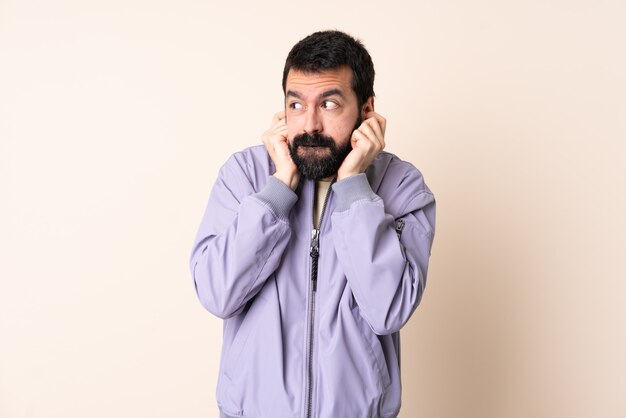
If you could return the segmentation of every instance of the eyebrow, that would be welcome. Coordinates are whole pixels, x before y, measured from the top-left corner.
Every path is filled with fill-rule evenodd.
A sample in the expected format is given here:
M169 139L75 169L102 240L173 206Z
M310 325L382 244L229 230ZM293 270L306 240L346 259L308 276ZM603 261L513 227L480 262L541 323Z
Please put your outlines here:
M339 89L336 88L323 92L320 97L322 98L326 98L334 95L341 96L339 97L344 98L343 92Z
M342 98L346 98L341 90L337 88L333 88L324 92L320 95L320 98L327 98L331 96L336 95ZM302 95L298 92L290 90L288 90L286 96L289 97L294 97L301 100L303 99Z
M298 99L302 99L302 96L297 92L290 90L288 90L286 96L290 97L294 97Z

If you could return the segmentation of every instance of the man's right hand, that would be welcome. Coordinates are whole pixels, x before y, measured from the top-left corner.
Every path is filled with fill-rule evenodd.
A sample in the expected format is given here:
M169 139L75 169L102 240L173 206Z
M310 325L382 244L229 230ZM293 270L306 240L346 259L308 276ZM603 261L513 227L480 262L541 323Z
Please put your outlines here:
M285 118L285 112L282 111L275 114L273 118L271 128L262 135L262 140L276 168L274 176L295 191L299 181L299 173L296 166L291 158L287 140L287 130Z

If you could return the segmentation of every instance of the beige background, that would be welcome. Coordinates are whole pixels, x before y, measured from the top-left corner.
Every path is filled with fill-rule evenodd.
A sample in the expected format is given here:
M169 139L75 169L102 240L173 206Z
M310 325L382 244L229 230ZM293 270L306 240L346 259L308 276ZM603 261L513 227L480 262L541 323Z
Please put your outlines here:
M339 28L364 39L377 68L377 110L388 118L388 149L419 166L438 200L438 223L426 296L403 333L403 418L626 417L626 144L626 3L622 1L528 1L248 2L113 0L82 1L0 0L0 417L216 417L214 393L221 340L221 322L202 309L195 296L187 264L192 242L218 168L233 151L258 143L274 112L282 107L281 70L288 49L304 35L321 28Z

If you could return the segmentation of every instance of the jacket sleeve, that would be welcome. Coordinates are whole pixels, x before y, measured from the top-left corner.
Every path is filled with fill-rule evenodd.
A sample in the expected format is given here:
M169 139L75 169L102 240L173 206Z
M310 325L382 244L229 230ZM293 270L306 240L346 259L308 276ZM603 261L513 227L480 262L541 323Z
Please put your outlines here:
M260 290L267 279L276 269L289 240L291 232L288 215L298 196L287 186L270 175L263 189L257 192L247 175L246 163L236 154L222 167L212 191L192 249L190 268L199 300L208 311L221 318L228 318L241 312L249 300Z
M434 236L435 216L435 201L433 195L424 184L418 171L413 169L402 182L394 196L406 200L402 214L396 219L386 212L383 200L373 192L365 174L349 177L334 184L333 189L337 197L337 205L332 216L333 239L337 255L362 316L376 334L383 335L398 332L408 320L421 300L425 285L430 253Z

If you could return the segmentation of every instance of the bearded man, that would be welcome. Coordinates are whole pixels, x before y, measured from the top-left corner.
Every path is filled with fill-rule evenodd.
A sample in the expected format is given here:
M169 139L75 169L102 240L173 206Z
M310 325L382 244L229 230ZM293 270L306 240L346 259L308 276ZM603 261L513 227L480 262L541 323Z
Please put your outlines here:
M389 418L398 416L401 403L400 332L418 305L424 290L435 225L435 200L417 168L384 151L386 120L374 110L374 66L363 44L341 31L316 32L297 43L288 54L283 72L284 110L274 115L271 127L262 137L263 144L235 153L221 168L192 249L190 266L198 298L208 311L224 319L223 342L216 397L222 417L275 418L279 417L326 418Z

